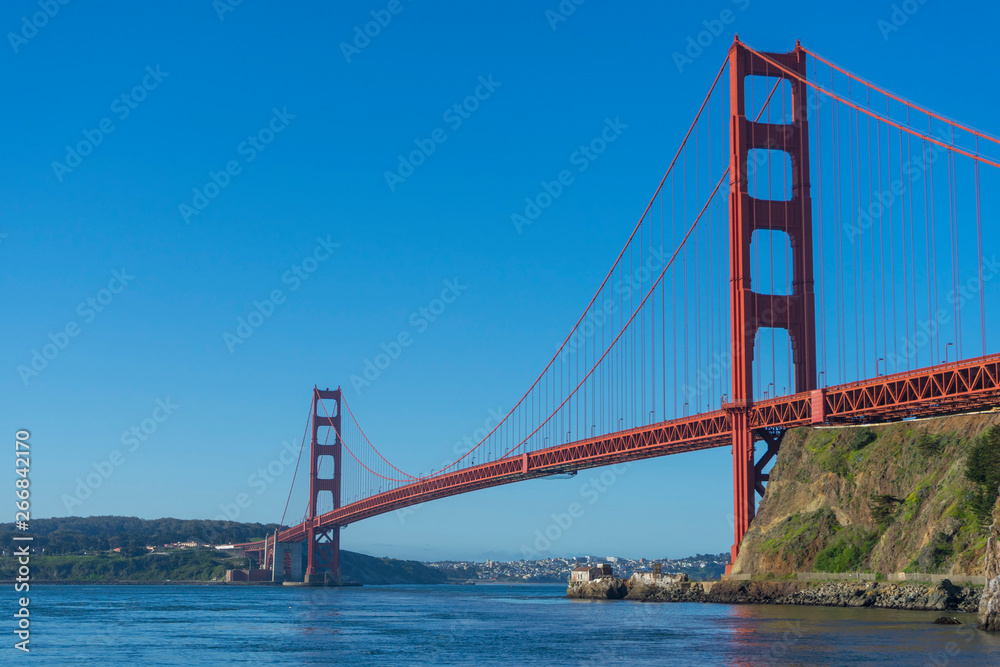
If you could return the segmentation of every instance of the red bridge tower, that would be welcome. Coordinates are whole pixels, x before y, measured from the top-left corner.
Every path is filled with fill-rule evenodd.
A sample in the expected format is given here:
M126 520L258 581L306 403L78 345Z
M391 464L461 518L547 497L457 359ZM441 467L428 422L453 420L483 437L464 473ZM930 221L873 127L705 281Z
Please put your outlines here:
M730 222L730 268L731 272L733 401L729 408L732 414L734 474L734 542L731 555L734 564L741 541L755 515L755 491L763 495L764 467L777 452L783 432L753 431L747 414L753 403L753 361L756 336L761 327L786 329L791 341L796 393L816 388L816 344L813 265L812 208L810 193L807 102L807 85L752 53L736 38L729 55L731 98ZM791 244L793 277L791 295L774 295L757 293L751 283L751 244L755 230L785 232ZM792 162L790 200L762 200L749 195L748 154L755 149L787 152ZM748 120L745 104L745 84L747 76L762 76L783 79L791 83L792 122L776 124ZM763 55L806 78L806 53L798 44L792 53ZM755 464L754 447L755 437L768 443L768 452ZM771 190L785 193L785 184Z
M339 565L340 526L318 528L317 511L319 493L331 492L334 510L341 508L341 487L342 477L341 454L342 447L341 434L341 390L320 390L314 387L312 406L312 429L310 459L310 485L308 515L306 521L306 533L308 558L305 579L306 583L342 583ZM334 470L332 478L319 478L321 456L332 457ZM333 444L319 444L318 433L320 427L328 427L332 429ZM317 412L321 400L333 399L331 403L322 405L329 406L322 416Z

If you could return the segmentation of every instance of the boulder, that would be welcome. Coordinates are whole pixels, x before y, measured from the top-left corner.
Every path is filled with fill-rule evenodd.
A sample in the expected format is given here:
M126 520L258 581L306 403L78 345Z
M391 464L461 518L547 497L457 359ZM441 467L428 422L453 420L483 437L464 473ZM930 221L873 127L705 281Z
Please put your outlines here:
M954 607L957 600L957 596L958 592L954 585L947 578L940 583L936 585L928 591L927 601L926 605L929 609L938 610L945 610Z
M567 589L567 597L574 598L616 600L623 599L629 592L627 584L624 580L617 578L605 577L593 581L570 583Z

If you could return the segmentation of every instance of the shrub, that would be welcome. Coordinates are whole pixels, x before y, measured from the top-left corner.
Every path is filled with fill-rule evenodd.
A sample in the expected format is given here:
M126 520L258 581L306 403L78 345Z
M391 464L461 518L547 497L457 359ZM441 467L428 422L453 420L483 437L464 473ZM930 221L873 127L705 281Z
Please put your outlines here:
M966 478L976 486L970 500L970 506L980 525L986 529L992 522L992 511L1000 492L1000 426L995 426L983 434L971 449L967 458L965 474Z
M834 455L830 457L828 469L839 476L846 477L849 475L849 467L846 458L842 455Z
M938 532L928 545L918 557L918 564L925 565L924 571L935 571L941 569L945 562L954 555L954 549L951 538L942 532Z
M877 542L879 535L875 532L860 528L850 528L841 532L836 539L817 555L814 566L815 570L825 572L844 572L860 570Z
M870 497L869 504L869 508L876 523L882 531L894 521L900 505L904 500L885 494L874 494Z
M932 457L942 452L944 448L944 443L942 438L938 435L934 435L925 433L919 437L916 444L921 453L928 457Z
M872 443L878 438L877 434L873 429L865 427L865 428L856 429L850 442L850 448L856 451L862 449Z

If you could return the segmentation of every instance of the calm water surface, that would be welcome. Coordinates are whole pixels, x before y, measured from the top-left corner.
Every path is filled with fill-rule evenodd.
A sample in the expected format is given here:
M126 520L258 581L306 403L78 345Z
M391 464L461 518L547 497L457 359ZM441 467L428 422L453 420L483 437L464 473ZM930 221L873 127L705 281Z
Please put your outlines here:
M198 665L715 665L1000 665L1000 637L974 630L975 615L958 615L962 626L937 626L930 623L939 613L837 608L573 601L564 599L565 586L406 586L329 589L199 586L97 586L33 587L31 594L33 652L29 657L12 650L12 632L0 663L15 664L10 658L27 658L20 664Z

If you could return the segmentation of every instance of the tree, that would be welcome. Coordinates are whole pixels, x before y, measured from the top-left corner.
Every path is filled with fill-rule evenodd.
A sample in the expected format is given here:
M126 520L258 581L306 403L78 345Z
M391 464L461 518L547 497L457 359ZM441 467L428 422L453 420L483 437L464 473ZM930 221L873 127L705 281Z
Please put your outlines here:
M983 434L972 448L967 458L965 477L976 485L970 505L981 526L988 527L992 522L992 510L1000 494L1000 426L995 426Z

